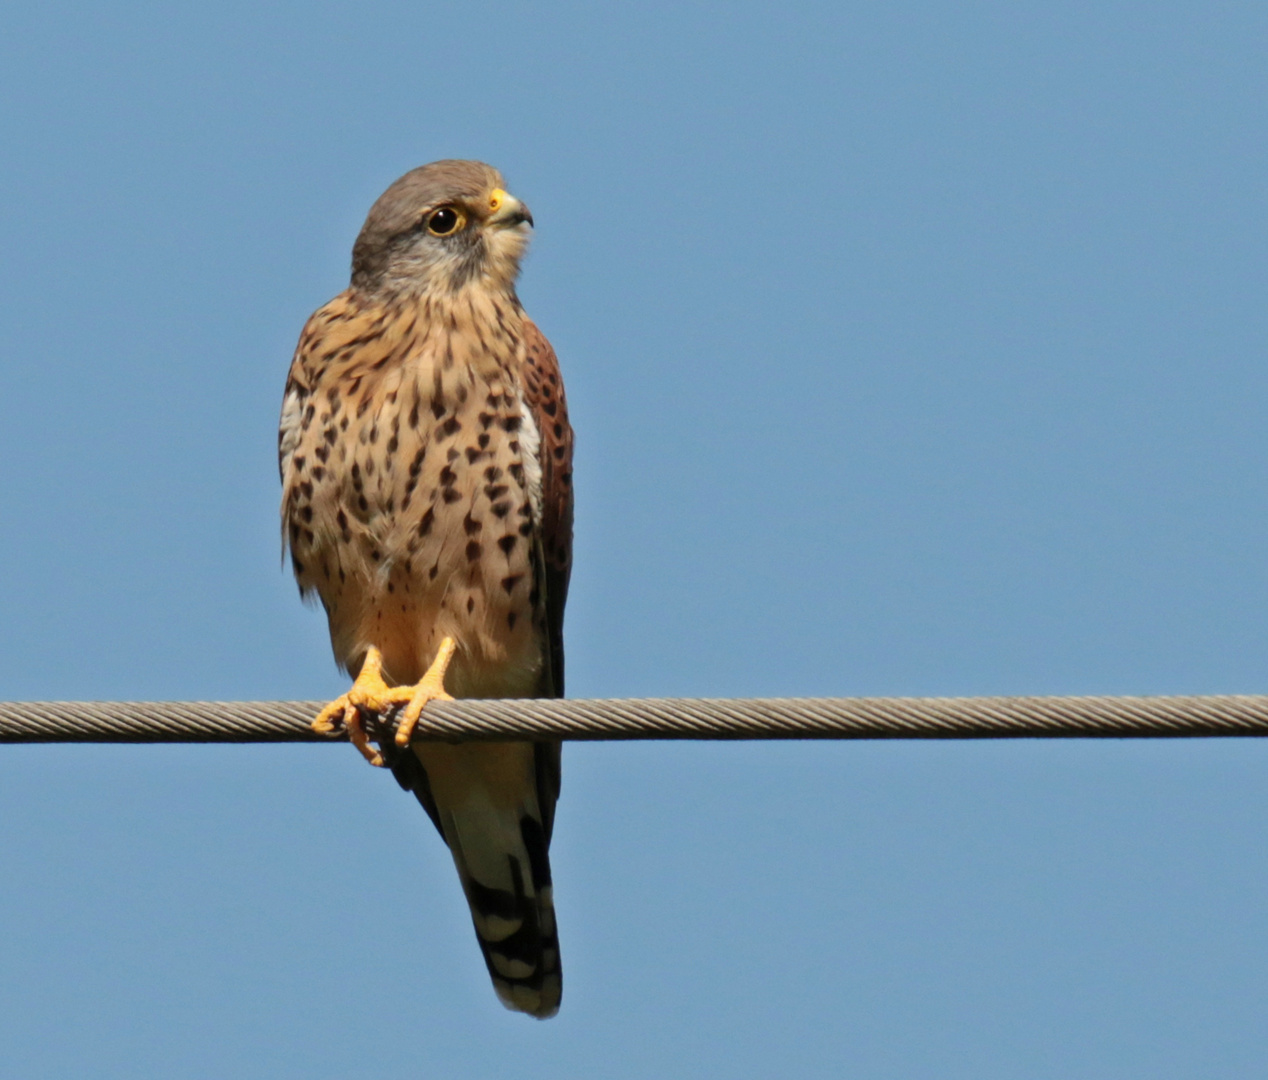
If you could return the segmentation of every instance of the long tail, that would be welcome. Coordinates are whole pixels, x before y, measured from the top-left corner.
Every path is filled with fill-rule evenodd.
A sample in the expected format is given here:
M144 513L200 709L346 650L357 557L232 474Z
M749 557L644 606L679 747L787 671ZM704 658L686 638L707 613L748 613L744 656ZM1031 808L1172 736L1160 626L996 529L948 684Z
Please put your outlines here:
M526 813L517 821L507 815L492 815L470 807L463 812L446 814L446 835L469 905L476 934L496 993L505 1006L544 1019L558 1012L563 985L546 839L537 820Z
M449 847L470 908L477 938L497 995L506 1007L544 1019L558 1012L563 986L548 851L558 773L558 746L501 743L500 748L433 744L420 752L390 754L389 761L400 786L413 791ZM487 783L490 760L496 754L504 767L509 756L523 754L523 782L502 772L501 783Z

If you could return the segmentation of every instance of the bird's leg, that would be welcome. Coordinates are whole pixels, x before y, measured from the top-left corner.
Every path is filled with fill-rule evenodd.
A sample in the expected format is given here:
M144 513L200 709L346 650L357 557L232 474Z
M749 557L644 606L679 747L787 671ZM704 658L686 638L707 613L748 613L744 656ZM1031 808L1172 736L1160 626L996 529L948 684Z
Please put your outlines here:
M454 700L445 690L443 680L456 648L454 638L446 636L441 642L435 659L421 680L414 687L398 688L410 691L410 698L400 717L395 736L396 743L402 747L408 746L416 725L426 704L433 700Z

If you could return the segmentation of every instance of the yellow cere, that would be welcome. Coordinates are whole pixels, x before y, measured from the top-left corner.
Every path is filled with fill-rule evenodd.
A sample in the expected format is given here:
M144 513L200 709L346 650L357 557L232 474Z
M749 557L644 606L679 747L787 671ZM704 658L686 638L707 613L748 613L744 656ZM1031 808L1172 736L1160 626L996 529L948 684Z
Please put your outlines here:
M493 212L497 212L500 208L507 197L507 193L503 189L499 188L493 190L490 197L490 207Z

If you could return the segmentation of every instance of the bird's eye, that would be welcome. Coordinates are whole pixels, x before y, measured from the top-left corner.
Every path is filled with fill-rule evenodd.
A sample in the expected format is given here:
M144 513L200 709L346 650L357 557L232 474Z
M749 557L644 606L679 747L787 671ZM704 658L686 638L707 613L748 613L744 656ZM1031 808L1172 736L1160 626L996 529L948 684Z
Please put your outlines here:
M427 227L429 232L437 236L449 236L460 230L465 224L465 217L458 211L452 207L443 207L433 212L427 220Z

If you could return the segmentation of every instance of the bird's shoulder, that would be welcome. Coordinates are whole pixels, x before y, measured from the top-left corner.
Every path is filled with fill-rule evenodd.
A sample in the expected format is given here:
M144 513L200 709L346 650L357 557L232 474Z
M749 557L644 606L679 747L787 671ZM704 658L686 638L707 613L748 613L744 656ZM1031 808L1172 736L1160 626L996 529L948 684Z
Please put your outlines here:
M312 313L302 330L290 369L290 380L310 388L323 379L345 377L361 369L379 370L413 331L417 323L417 313L408 307L386 303L349 288Z

